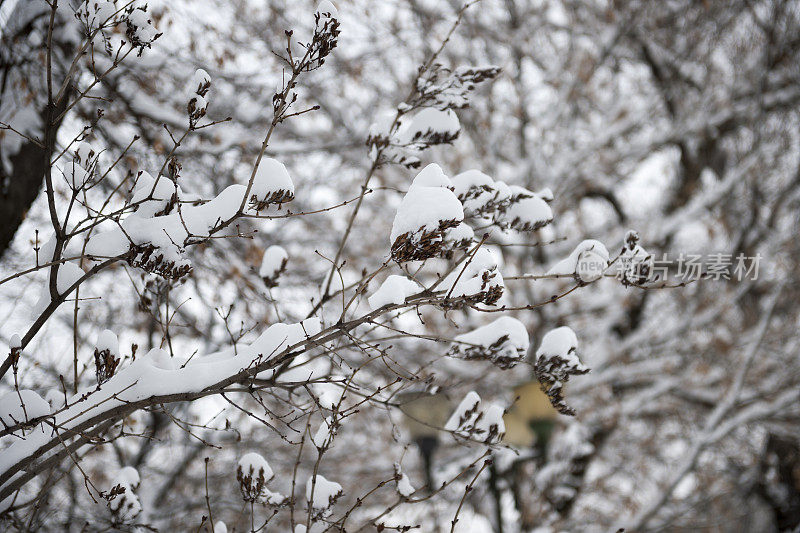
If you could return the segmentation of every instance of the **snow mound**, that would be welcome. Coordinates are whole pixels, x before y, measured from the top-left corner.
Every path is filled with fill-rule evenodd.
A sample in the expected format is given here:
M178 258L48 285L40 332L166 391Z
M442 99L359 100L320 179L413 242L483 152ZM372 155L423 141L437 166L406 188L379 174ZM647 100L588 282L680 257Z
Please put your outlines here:
M581 362L577 354L578 341L575 333L571 328L564 326L552 330L545 334L537 351L534 372L541 385L542 389L548 396L552 404L560 413L571 416L575 414L574 410L565 403L563 396L563 384L568 381L571 375L579 375L588 373L589 369Z
M439 165L435 163L431 163L421 170L413 180L410 188L421 187L440 187L452 189L453 185L449 177L444 172Z
M529 345L529 335L523 323L512 317L502 317L486 325L478 328L468 333L457 336L453 345L448 354L466 359L479 359L488 360L501 368L510 368L523 359L527 352Z
M493 404L483 405L480 397L475 391L470 391L455 410L445 425L446 430L452 432L456 438L480 442L487 444L494 444L499 443L505 433L505 426L503 420L504 409L501 405Z
M275 204L279 205L294 199L294 186L287 169L282 163L272 158L265 158L260 163L256 172L250 192L250 203L257 211L265 209L268 205Z
M288 260L288 254L283 247L276 245L272 245L266 249L263 255L262 262L259 271L259 275L264 281L268 288L272 288L278 286L278 279L285 270Z
M400 463L394 463L396 489L398 493L405 498L410 497L416 490L411 483L409 477L403 472Z
M0 397L0 423L10 427L20 423L25 423L36 418L50 414L51 411L49 403L33 390L21 389L19 391L13 390L6 393Z
M560 261L548 270L546 275L557 276L573 276L579 284L586 284L600 279L609 265L609 254L605 246L597 240L584 240L564 259Z
M456 114L449 109L443 111L435 108L428 107L422 109L408 120L402 122L396 134L397 140L401 145L410 146L422 149L430 145L448 143L456 139L461 131L460 123Z
M464 298L467 303L480 303L491 306L496 304L503 294L505 288L502 276L499 270L496 257L486 248L479 248L470 259L450 273L442 284L443 290L452 298Z
M392 258L398 261L423 260L438 256L444 251L443 238L446 229L458 226L465 219L462 205L452 191L440 186L426 186L418 185L411 187L401 202L394 219L390 237ZM429 166L420 173L423 177L422 182L439 181L436 169Z
M418 293L420 290L419 286L413 281L403 276L397 275L390 275L381 285L377 291L368 298L368 302L371 309L376 310L386 305L393 304L399 305L404 303L407 297Z
M335 482L328 480L318 473L316 476L309 477L306 486L306 499L313 510L324 511L330 508L342 494L342 486Z

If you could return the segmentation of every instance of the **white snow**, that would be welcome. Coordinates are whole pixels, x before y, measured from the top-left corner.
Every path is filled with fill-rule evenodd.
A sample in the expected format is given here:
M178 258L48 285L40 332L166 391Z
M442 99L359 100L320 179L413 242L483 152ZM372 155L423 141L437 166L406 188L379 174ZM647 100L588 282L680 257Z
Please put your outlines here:
M263 254L262 263L259 270L259 276L275 282L280 274L285 268L288 258L288 254L283 247L276 245L272 245L267 248Z
M404 276L398 275L390 275L381 285L377 291L368 298L368 302L371 309L376 310L386 305L393 304L403 304L407 297L416 294L422 289L413 281Z
M188 83L187 87L188 101L200 94L200 90L206 85L211 83L211 76L203 69L197 69Z
M47 401L34 391L26 389L20 389L19 392L13 390L6 393L0 398L0 423L11 426L46 415L50 414L51 410Z
M287 347L296 345L317 334L322 330L318 319L312 318L296 324L275 324L266 329L253 343L241 345L235 356L232 350L206 361L201 357L196 357L182 368L164 369L147 362L147 357L137 358L132 364L118 372L98 390L94 387L80 391L69 400L70 407L54 415L54 424L66 431L106 412L147 398L200 391L219 382L229 376L236 375L246 368L253 366L255 361L268 360L275 355L282 353ZM23 440L16 440L0 454L0 475L31 454L49 450L60 444L57 438L44 432L35 432ZM48 414L50 407L43 401L36 413ZM0 405L14 406L13 402L4 400ZM42 410L47 405L47 411Z
M238 467L245 476L249 476L253 478L253 482L260 477L263 477L265 482L271 480L274 476L273 471L264 457L259 454L254 452L250 452L242 456L238 463Z
M453 297L473 297L479 295L484 295L491 290L504 290L504 284L502 276L498 268L498 262L493 253L487 249L482 247L477 250L469 263L461 265L448 275L442 284L442 288Z
M518 200L512 200L506 209L502 216L503 223L509 227L521 231L532 231L552 222L553 218L552 210L546 201L535 194L524 189L520 192L517 187L511 187L512 197L516 197L519 193L523 196Z
M503 316L488 324L472 331L455 337L455 342L451 350L451 354L458 354L468 358L484 356L502 362L515 362L523 358L527 352L529 345L529 336L524 324L514 317Z
M462 206L455 195L450 190L440 187L420 187L411 188L403 199L397 211L392 227L390 238L390 242L394 243L397 238L406 233L417 234L433 232L438 230L443 222L452 221L459 223L465 218Z
M157 213L165 209L173 195L178 195L178 189L175 183L165 176L160 176L157 180L151 176L148 172L142 171L137 179L131 199L131 204L138 204L136 207L136 215L145 218L151 218Z
M411 483L409 477L403 472L400 463L394 463L396 487L397 492L402 496L406 498L412 495L416 490Z
M597 240L584 240L570 253L568 257L560 261L547 271L547 275L573 275L580 281L587 283L594 281L602 277L609 264L609 254L605 246Z
M454 192L462 202L464 206L465 215L469 217L478 216L488 216L499 207L507 205L511 197L511 192L508 186L500 181L494 181L491 177L476 169L470 169L453 177Z
M45 399L51 407L51 411L54 411L64 406L65 397L64 393L60 390L56 389L51 389L46 392Z
M152 365L156 368L164 370L173 370L177 368L177 362L164 349L158 348L153 348L144 356L143 360Z
M451 181L438 164L432 163L422 169L413 180L410 188L421 187L442 187L452 189L453 185Z
M214 526L214 532L212 533L228 533L228 529L225 523L221 521L216 520Z
M408 120L403 120L397 132L397 139L401 145L412 145L416 143L424 144L426 139L443 134L450 137L454 137L460 130L460 123L457 116L452 110L448 109L444 111L438 109L428 107L422 109Z
M277 193L282 193L281 196L294 196L294 186L288 171L282 163L272 158L265 158L260 162L254 178L252 187L250 192L251 196L255 196L258 202L269 202L271 196Z
M115 333L105 328L98 336L95 346L98 351L108 350L112 354L119 354L119 344L118 339Z
M99 152L89 142L84 140L77 143L73 150L75 162L79 163L81 167L87 170L91 167L96 159Z
M140 484L140 476L137 470L133 467L129 466L124 466L126 467L121 468L115 477L116 483L120 484L124 484L131 487L134 491L138 488Z
M312 443L318 448L322 448L327 443L330 445L329 439L332 440L336 433L336 429L332 417L324 417L323 421L318 429L314 434L312 438Z
M446 229L444 236L444 241L453 245L454 246L466 246L470 244L474 238L474 231L471 226L464 222L462 222L457 226Z
M318 473L317 475L309 478L306 485L306 499L310 504L313 509L321 510L329 508L342 493L342 488L340 484L328 480ZM312 489L313 491L313 502L312 499Z
M135 39L142 43L151 43L156 37L157 31L150 22L147 14L144 10L137 8L132 11L126 19L128 30L133 33Z
M555 356L565 360L579 368L583 367L576 353L578 345L577 337L573 330L565 325L554 329L545 334L536 353L537 360L540 358L551 358Z
M116 495L112 500L108 501L108 507L119 521L124 522L128 522L134 519L143 510L139 499L130 487L119 483L125 489L124 493Z
M18 334L13 334L10 339L9 342L9 348L13 350L13 349L17 349L21 348L22 345L21 340Z
M333 3L329 0L322 0L318 5L315 11L315 13L334 19L338 18L338 12L336 8Z
M97 28L104 24L116 14L117 9L112 0L93 0L85 3L82 7L90 27Z
M446 423L445 430L452 432L457 437L493 444L500 441L505 432L505 426L503 420L504 410L502 406L495 404L482 405L482 401L479 395L474 391L470 391L461 402Z

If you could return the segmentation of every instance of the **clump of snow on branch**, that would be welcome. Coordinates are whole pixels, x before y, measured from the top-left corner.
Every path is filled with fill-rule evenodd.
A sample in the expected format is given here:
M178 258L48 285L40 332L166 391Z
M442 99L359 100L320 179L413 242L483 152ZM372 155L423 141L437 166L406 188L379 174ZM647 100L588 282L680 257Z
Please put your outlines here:
M411 483L410 479L407 474L404 473L399 463L394 463L395 480L397 493L406 498L410 497L416 490Z
M503 228L527 232L536 230L552 222L553 218L552 210L545 199L547 195L543 197L522 187L516 186L510 186L511 197L506 207L500 209L500 213L496 217L496 224Z
M312 437L312 442L318 449L329 448L339 428L339 421L332 416L329 416L324 418L320 426Z
M19 391L13 390L6 393L0 398L0 422L4 427L8 427L26 423L29 421L49 414L51 410L49 403L33 390L21 389Z
M209 91L211 86L211 79L208 73L202 69L198 69L190 80L188 88L189 93L187 106L187 110L189 117L190 127L194 127L201 118L206 114L208 106Z
M69 183L73 190L80 189L93 181L97 169L99 152L87 141L83 140L78 142L72 150L73 156L71 165L67 165L65 171Z
M419 150L435 145L450 143L458 137L461 127L457 115L451 110L441 110L433 108L424 108L413 116L401 122L396 135L397 142L402 146Z
M484 326L478 328L468 333L457 336L448 354L453 356L471 360L474 359L487 360L501 368L511 368L524 358L529 346L529 336L524 324L515 318L504 316Z
M86 24L87 28L91 30L100 29L107 26L114 25L117 8L112 0L86 0L84 4L76 12L76 17Z
M548 202L552 200L552 194L549 189L536 193L519 186L510 186L501 181L496 181L479 170L471 169L454 176L452 180L455 193L463 205L466 217L483 219L502 229L513 229L519 231L534 231L552 222L553 214Z
M470 217L489 217L502 206L507 205L511 198L511 191L505 183L500 181L494 181L491 177L476 169L471 169L455 175L452 180L455 193L464 206L465 216Z
M273 470L265 459L259 453L251 452L241 457L237 466L236 477L239 484L242 497L246 502L259 503L265 503L273 505L279 505L284 502L285 498L283 495L270 491L267 487L268 482L273 479L274 475Z
M420 288L415 282L404 276L398 275L390 275L381 285L377 291L368 298L368 302L371 309L375 310L390 304L403 304L409 296L416 294L420 292Z
M473 242L475 237L474 230L467 223L463 222L458 225L445 230L443 238L443 256L449 260L453 255L456 250L468 248Z
M141 6L133 7L126 9L124 20L126 24L126 34L132 46L139 49L138 55L141 56L145 48L151 48L153 42L161 35L153 25L145 7Z
M142 506L138 497L134 491L138 488L140 481L140 477L137 470L132 467L123 467L116 475L113 479L110 490L102 495L107 501L107 505L110 512L115 523L125 523L130 522L138 516L142 510Z
M452 191L442 186L428 186L418 185L410 188L398 208L393 224L390 237L392 258L399 262L427 259L441 255L444 250L444 234L447 229L458 226L463 220L464 216L462 205ZM432 170L430 165L421 172L434 175L441 171L437 164Z
M414 94L405 102L399 105L395 113L385 113L371 126L367 141L373 159L380 157L379 163L393 163L416 169L421 163L417 154L431 147L452 142L460 135L461 125L453 110L467 107L470 93L481 83L495 78L499 72L498 67L464 67L452 71L435 62L422 72L416 81Z
M123 256L130 265L169 279L182 280L191 272L192 266L185 256L185 250L187 246L204 242L214 232L228 224L241 214L240 210L247 188L243 185L231 185L210 201L196 205L182 204L179 210L166 208L180 196L180 189L171 184L171 179L161 176L155 184L143 173L145 182L151 183L150 187L136 187L133 198L156 202L152 204L138 204L151 206L142 213L137 212L121 221L116 223L116 227L92 235L86 247L87 256L98 259ZM249 196L250 207L259 210L271 205L291 201L294 197L294 186L284 165L276 160L267 158L261 162L255 176ZM173 196L164 204L168 190L179 196ZM151 195L153 190L160 190L163 194ZM144 217L143 214L160 216ZM160 185L163 180L166 185Z
M471 66L459 67L453 70L448 69L439 64L433 64L428 74L417 79L416 88L418 96L417 103L431 106L440 109L460 109L469 106L469 93L475 89L480 83L496 78L500 71L499 67L489 65L485 66Z
M336 8L333 3L329 0L322 0L318 5L314 13L322 17L329 18L338 19L338 12Z
M250 204L258 211L265 209L268 205L285 203L291 201L294 197L294 186L287 169L282 163L272 158L265 158L260 163L256 172L250 192Z
M134 210L137 217L148 218L169 214L178 203L180 192L178 185L167 177L162 175L156 180L146 171L140 171L137 180L132 192L130 203Z
M96 375L98 386L109 380L115 373L120 361L118 356L119 352L119 345L117 336L111 331L106 329L101 332L95 344L94 356Z
M586 466L586 459L592 455L596 447L590 442L591 432L584 426L578 423L571 423L557 438L552 448L553 452L545 463L535 475L535 485L556 508L561 508L575 497L582 483L582 471Z
M409 189L410 190L417 187L441 187L453 190L453 183L438 164L432 163L425 167L415 176Z
M560 261L547 271L547 276L573 276L580 286L600 279L609 265L609 254L605 246L597 240L584 240L564 259Z
M505 425L503 420L504 408L498 404L490 403L486 406L475 391L470 391L455 410L445 425L446 430L452 432L456 438L496 445L502 439L505 433Z
M277 286L280 275L285 272L288 261L288 254L283 247L276 245L272 245L267 248L264 253L259 271L259 275L262 279L267 287L272 288Z
M463 298L466 302L474 304L481 303L490 306L496 304L503 294L505 289L502 275L499 270L497 259L492 252L485 248L481 247L459 267L449 274L442 284L443 289L450 298Z
M328 0L322 0L315 11L315 26L313 35L310 44L307 45L308 51L308 58L307 69L310 70L316 69L323 65L327 56L335 49L338 44L338 37L340 33L338 16L338 12L333 3Z
M328 480L323 476L318 474L315 476L310 476L306 484L306 499L312 509L316 512L317 516L321 516L327 514L332 506L342 494L343 490L341 484Z
M572 375L581 375L589 372L589 368L583 365L577 354L578 341L574 331L570 328L565 326L549 331L542 339L541 344L536 353L536 360L534 366L534 371L543 391L546 393L552 404L560 413L571 416L575 414L574 410L566 404L563 395L563 386Z

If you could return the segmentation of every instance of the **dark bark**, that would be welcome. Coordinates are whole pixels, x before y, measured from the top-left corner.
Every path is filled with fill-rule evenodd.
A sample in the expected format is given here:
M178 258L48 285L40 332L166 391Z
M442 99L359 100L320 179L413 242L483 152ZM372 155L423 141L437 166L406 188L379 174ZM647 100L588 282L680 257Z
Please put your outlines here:
M42 188L43 180L48 165L46 153L53 153L56 135L52 135L51 145L47 151L36 143L29 141L24 142L17 153L9 157L11 164L11 173L6 173L4 169L0 168L0 220L0 259L9 247L17 231ZM55 116L59 115L65 109L68 99L63 97L62 102L55 107ZM52 126L56 132L59 128L60 122ZM7 135L17 135L12 132L6 132Z

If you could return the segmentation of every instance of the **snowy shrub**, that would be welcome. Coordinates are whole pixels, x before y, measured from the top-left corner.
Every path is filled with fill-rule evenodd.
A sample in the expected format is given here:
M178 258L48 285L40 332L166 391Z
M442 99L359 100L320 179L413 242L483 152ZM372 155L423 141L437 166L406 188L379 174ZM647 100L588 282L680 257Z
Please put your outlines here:
M798 400L795 307L797 170L796 66L800 60L800 24L790 2L693 2L597 5L589 2L422 2L321 2L313 12L305 2L29 1L4 3L0 15L0 331L0 530L255 531L579 531L591 522L598 530L735 529L740 515L754 531L790 530L782 505L791 493ZM671 282L686 271L682 251L707 253L698 272L719 273L719 284ZM572 326L581 333L580 347L591 353L592 375L580 358ZM702 516L711 501L720 512ZM657 270L655 256L670 256Z

